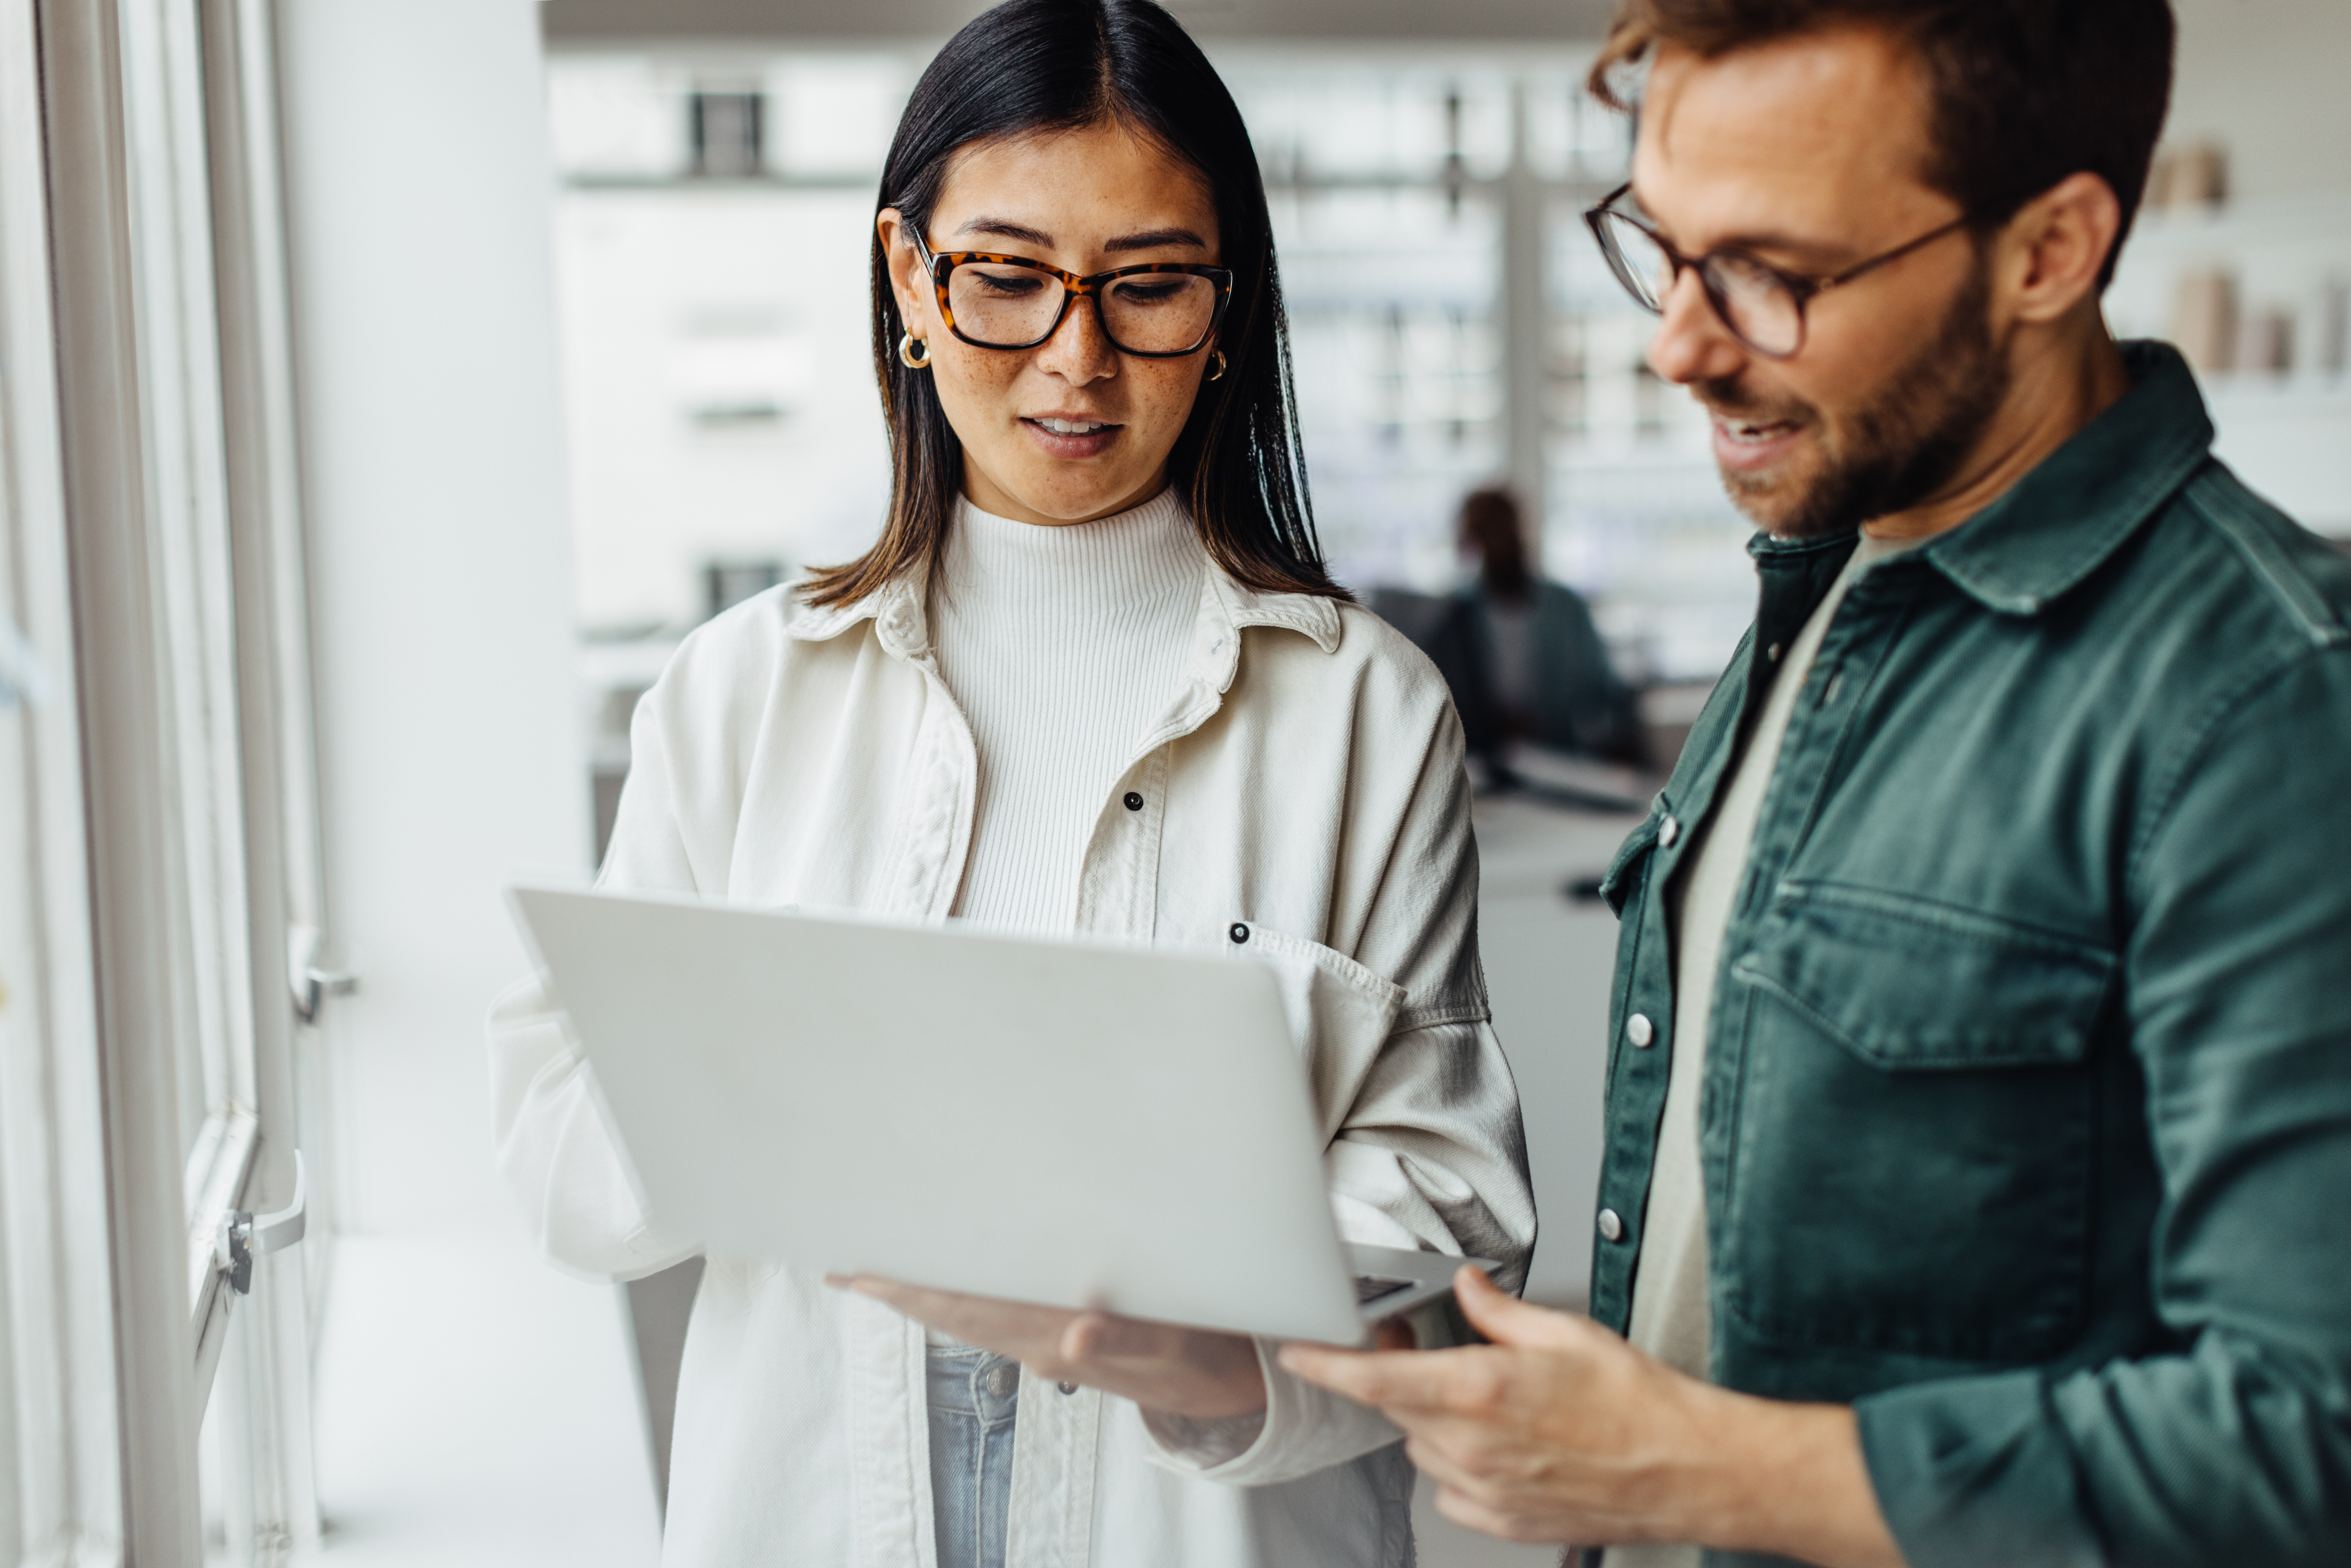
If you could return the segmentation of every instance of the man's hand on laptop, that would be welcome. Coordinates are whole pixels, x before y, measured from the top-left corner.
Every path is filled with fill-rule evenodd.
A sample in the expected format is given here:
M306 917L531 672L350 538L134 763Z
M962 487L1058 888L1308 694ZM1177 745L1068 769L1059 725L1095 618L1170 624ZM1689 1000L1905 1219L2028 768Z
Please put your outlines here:
M1033 1375L1060 1383L1089 1385L1132 1400L1146 1408L1194 1419L1223 1419L1257 1414L1266 1408L1266 1389L1254 1343L1243 1336L1126 1318L1097 1311L1074 1311L935 1291L863 1275L832 1278L831 1282L887 1303L903 1313L969 1343L1017 1360Z
M1763 1552L1842 1568L1897 1568L1902 1560L1876 1501L1849 1407L1770 1401L1723 1390L1676 1371L1585 1318L1523 1303L1466 1266L1456 1276L1455 1293L1467 1317L1492 1343L1423 1354L1359 1353L1290 1343L1280 1354L1286 1371L1381 1410L1408 1434L1409 1457L1438 1483L1437 1509L1457 1522L1507 1539L1600 1544L1669 1541Z

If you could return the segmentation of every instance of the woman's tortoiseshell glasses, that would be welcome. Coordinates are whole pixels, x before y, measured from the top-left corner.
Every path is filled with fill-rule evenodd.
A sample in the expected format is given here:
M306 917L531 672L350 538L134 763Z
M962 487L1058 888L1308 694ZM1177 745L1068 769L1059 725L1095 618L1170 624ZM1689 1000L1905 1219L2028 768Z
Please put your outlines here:
M913 236L934 284L942 318L957 340L980 348L1019 350L1040 346L1057 331L1077 297L1091 298L1103 335L1121 351L1140 357L1176 358L1196 352L1207 345L1231 298L1234 274L1228 268L1201 265L1149 262L1082 277L1027 257L971 251L934 254L919 234Z

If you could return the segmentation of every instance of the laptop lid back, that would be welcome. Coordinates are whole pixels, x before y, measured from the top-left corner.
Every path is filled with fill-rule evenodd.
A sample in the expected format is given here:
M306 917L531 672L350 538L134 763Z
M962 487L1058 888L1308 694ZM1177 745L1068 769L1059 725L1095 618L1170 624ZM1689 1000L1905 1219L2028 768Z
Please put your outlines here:
M1317 1125L1272 975L1247 959L1165 954L600 893L517 887L511 897L587 1055L657 1233L714 1252L817 1270L869 1272L938 1288L1259 1333L1352 1343L1362 1329L1323 1186Z

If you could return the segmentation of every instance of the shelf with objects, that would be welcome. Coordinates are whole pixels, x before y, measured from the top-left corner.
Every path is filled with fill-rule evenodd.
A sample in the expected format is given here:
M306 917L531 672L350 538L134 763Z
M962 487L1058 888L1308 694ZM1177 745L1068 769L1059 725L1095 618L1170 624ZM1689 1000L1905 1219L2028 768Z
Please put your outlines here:
M2351 541L2351 188L2232 197L2221 148L2197 144L2165 150L2151 183L2148 204L2124 253L2107 301L2109 320L2119 336L2165 338L2178 344L2198 371L2218 433L2216 451L2252 486L2314 530Z

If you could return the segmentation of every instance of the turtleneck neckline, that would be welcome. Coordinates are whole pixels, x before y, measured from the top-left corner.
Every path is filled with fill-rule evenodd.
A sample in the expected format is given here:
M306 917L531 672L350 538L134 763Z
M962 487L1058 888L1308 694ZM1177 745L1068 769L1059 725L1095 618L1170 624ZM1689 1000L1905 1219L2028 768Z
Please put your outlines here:
M960 499L958 518L974 542L982 548L1029 551L1040 554L1076 554L1150 536L1193 537L1191 522L1171 486L1134 507L1088 522L1062 524L1033 524L1008 518L981 508L967 497Z

